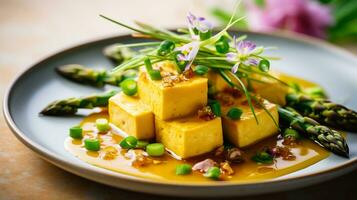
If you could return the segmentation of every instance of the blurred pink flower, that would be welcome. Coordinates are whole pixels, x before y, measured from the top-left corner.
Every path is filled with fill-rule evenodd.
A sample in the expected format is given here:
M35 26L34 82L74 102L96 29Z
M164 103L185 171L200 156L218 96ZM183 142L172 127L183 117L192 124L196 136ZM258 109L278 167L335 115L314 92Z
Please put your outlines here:
M326 30L333 22L329 7L321 5L315 1L309 0L265 0L265 4L261 7L257 5L251 0L247 0L246 3L247 7L248 19L250 29L258 31L269 32L273 31L276 29L284 29L317 37L324 38L326 37Z

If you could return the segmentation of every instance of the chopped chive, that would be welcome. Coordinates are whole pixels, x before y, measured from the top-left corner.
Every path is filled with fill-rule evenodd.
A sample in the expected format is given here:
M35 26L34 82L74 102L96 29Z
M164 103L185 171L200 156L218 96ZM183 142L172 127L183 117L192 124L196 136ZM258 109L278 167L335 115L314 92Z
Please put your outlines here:
M179 164L181 165L177 165L176 168L176 175L185 175L190 174L192 170L192 166L189 164Z
M217 179L215 180L219 179L219 178L221 174L220 169L217 167L212 167L208 169L208 170L204 175L204 176L212 179Z
M131 96L135 95L137 92L137 84L135 80L129 79L127 79L123 81L120 84L120 86L125 95Z
M228 53L229 49L229 45L228 40L225 36L222 36L215 44L216 50L218 53L222 53L223 54Z
M161 74L159 70L152 70L148 72L151 79L154 80L161 80L162 79Z
M152 80L161 80L161 78L162 78L159 70L157 70L153 69L152 64L149 58L146 58L144 61L146 69L149 75Z
M152 64L149 58L147 56L144 61L145 66L147 71L149 71L153 70Z
M289 128L285 129L285 130L283 134L284 137L291 137L296 139L300 139L301 137L299 133L297 133L299 132L295 130L290 128Z
M147 148L146 147L149 143L150 142L140 140L138 142L137 140L136 148L143 149Z
M202 65L199 65L195 66L195 67L193 71L198 75L202 75L200 76L207 74L209 69L207 66Z
M129 136L125 138L118 144L123 148L126 149L131 149L136 147L137 145L138 140L133 136Z
M163 56L164 56L172 52L175 48L175 43L171 41L167 40L166 40L161 43L157 52L158 55Z
M209 103L210 108L211 106L212 111L215 116L220 117L221 115L221 107L219 102L215 100L211 100Z
M101 132L106 132L111 129L110 128L110 127L107 119L103 118L99 118L101 119L97 119L95 125L96 123L96 126L100 133Z
M252 160L260 164L269 164L273 163L273 157L271 155L264 151L260 152L257 153L257 154L252 157Z
M243 111L241 109L234 107L232 108L227 112L227 116L231 119L234 120L236 120L240 119L240 118L243 113Z
M84 140L84 144L86 149L92 151L99 151L100 149L100 143L98 139L88 139L90 138Z
M161 156L165 153L165 149L163 144L159 143L151 143L153 144L148 144L146 147L146 152L147 152L149 156Z
M260 61L258 65L259 69L263 72L268 72L270 68L270 62L268 60L264 59Z

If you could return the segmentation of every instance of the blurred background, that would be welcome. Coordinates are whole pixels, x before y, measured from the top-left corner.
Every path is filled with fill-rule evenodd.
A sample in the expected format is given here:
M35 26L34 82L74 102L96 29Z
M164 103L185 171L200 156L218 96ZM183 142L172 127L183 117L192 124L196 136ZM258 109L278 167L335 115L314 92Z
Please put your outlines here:
M226 23L233 9L235 0L91 0L0 0L0 102L5 89L16 74L40 60L61 50L84 42L125 33L128 31L103 20L97 16L103 14L127 23L137 20L151 23L161 27L172 28L186 25L186 12L191 11L200 16L206 16L218 26ZM357 0L243 0L238 15L247 17L245 22L238 24L235 28L264 32L274 32L278 30L283 30L289 34L303 34L333 43L357 55ZM75 199L80 197L95 198L109 198L113 195L120 195L127 198L144 199L142 195L121 191L88 181L70 174L47 163L39 158L16 139L7 127L1 114L0 124L0 199L35 198L46 198L55 196L59 199ZM312 198L321 196L332 197L318 191L323 190L327 191L332 188L347 195L352 194L354 186L346 184L348 180L356 180L356 173L313 187L295 191L294 193L274 194L267 197L280 197L292 199L305 198L305 194Z

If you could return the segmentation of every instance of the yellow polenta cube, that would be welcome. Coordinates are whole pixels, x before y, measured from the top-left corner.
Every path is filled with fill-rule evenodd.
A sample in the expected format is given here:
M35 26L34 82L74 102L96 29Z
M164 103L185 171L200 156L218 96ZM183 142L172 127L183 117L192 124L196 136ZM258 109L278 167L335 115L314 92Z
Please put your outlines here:
M278 132L278 128L272 119L264 109L256 105L255 108L255 112L259 123L258 125L256 121L251 110L247 103L246 98L241 97L241 98L235 100L235 104L228 106L222 105L222 121L224 132L225 137L232 143L238 147L245 147L255 143L263 139L273 135ZM261 104L262 103L271 114L277 124L279 119L278 116L277 105L270 103L266 100L262 100ZM226 116L228 110L233 107L240 108L243 112L239 120L233 120Z
M176 82L171 85L166 85L165 79L159 80L152 80L144 68L141 68L139 73L138 84L138 92L141 99L145 104L149 106L153 113L159 118L165 120L183 117L196 113L199 108L201 108L207 104L207 93L208 91L207 78L203 77L195 76L188 79ZM179 75L175 74L172 78ZM162 72L162 74L166 72Z
M179 119L167 121L162 120L156 117L155 118L156 140L164 144L166 148L167 148L177 155L182 158L186 158L195 156L210 152L223 144L223 138L221 122L221 118L219 117L212 120L207 121L200 119L196 116L192 116Z
M150 109L143 104L140 100L138 96L128 96L121 92L114 96L109 99L109 109L108 107L109 112L110 122L118 127L130 135L134 136L139 139L150 139L155 137L154 116Z

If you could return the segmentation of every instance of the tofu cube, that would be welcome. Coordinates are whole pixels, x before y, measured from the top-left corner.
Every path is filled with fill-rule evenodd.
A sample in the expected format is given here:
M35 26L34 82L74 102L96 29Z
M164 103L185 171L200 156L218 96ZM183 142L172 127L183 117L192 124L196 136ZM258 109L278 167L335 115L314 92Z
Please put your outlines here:
M252 80L251 85L255 93L266 99L271 102L282 106L286 104L285 97L289 91L289 88L285 85L281 84L279 81L257 74L251 74L252 78L257 79L255 80L263 81L264 83L253 81ZM229 86L226 82L219 74L212 71L208 72L208 76L210 83L213 87L215 91L216 92L220 92L222 91ZM282 80L284 79L283 74L276 72L270 72L270 74L277 78ZM247 81L244 79L242 79L242 81L247 87ZM234 81L235 79L231 78L231 80L236 83L235 84L239 85L240 84Z
M230 142L238 147L245 147L253 144L263 139L273 135L278 132L278 128L270 116L266 113L264 109L259 107L260 106L255 106L255 112L259 123L258 125L251 110L247 103L246 98L241 97L241 98L235 100L234 105L226 106L222 105L222 121L224 133L225 136ZM233 120L229 118L226 114L231 107L238 107L244 112L239 120ZM265 105L266 109L270 112L275 121L278 123L278 111L276 105L268 102L267 100L263 100L262 104Z
M260 95L263 98L273 103L283 106L287 103L285 98L289 91L289 87L285 85L276 80L262 76L255 77L259 80L264 81L264 83L254 82L252 83L252 87L255 93ZM281 73L275 72L271 72L270 74L277 78L281 80L283 80L283 76Z
M207 121L200 119L196 116L193 116L169 121L165 121L155 117L156 140L164 144L166 148L167 148L177 155L182 158L187 158L200 155L206 153L210 152L219 146L223 145L223 136L221 122L221 118L219 117L209 121Z
M230 87L227 83L220 75L220 74L214 71L210 70L207 75L207 78L208 76L210 86L213 87L214 92L220 92L224 90L226 88ZM238 85L240 84L236 82L235 79L231 78L232 81ZM230 76L232 75L228 74L229 77L232 77Z
M192 114L197 112L197 110L207 104L207 95L208 89L207 78L203 77L195 76L187 80L182 81L175 83L171 86L167 86L162 82L165 80L152 80L144 68L141 68L139 73L138 84L138 92L141 99L151 109L155 116L163 120L173 119L188 116Z
M118 127L130 135L134 136L139 139L150 139L155 137L154 116L150 109L141 102L138 96L128 96L121 92L114 96L109 99L109 108L108 106L110 122Z

